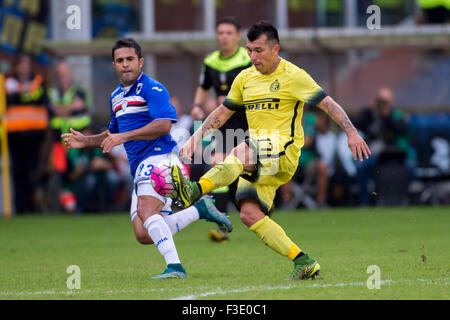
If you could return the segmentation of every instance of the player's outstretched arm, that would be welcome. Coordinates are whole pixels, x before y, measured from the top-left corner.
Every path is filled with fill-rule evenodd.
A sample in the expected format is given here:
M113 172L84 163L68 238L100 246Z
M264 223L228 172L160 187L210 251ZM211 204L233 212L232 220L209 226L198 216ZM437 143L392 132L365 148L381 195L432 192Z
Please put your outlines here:
M99 134L86 136L80 132L70 128L70 133L63 134L61 137L65 144L68 149L78 149L88 147L99 147L103 141L108 135L109 131L107 130Z
M118 133L113 134L108 132L107 136L105 138L102 142L100 146L103 150L103 153L107 153L111 151L115 146L125 143L127 141L150 140L154 140L160 137L170 133L172 120L167 119L158 119L152 121L146 125L140 128L124 132Z
M229 109L222 104L214 110L205 120L201 126L188 140L180 149L180 158L188 160L191 160L193 154L195 150L195 147L200 140L204 137L210 134L221 127L235 112Z
M348 145L353 154L354 161L358 159L361 161L368 158L371 152L365 141L361 137L356 129L341 106L330 97L328 96L316 105L329 115L342 129L346 133L348 140Z

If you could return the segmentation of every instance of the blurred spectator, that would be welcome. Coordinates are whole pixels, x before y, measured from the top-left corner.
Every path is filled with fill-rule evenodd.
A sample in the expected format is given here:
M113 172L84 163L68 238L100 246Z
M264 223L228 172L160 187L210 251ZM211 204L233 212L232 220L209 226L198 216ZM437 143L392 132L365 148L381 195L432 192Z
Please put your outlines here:
M68 133L70 128L77 130L81 130L86 127L91 123L91 118L88 113L90 106L90 95L88 91L80 85L74 84L71 66L65 61L57 63L55 70L56 76L56 83L49 89L48 94L54 114L54 116L51 120L51 127L56 131L55 136L59 138L61 134Z
M88 112L90 105L90 95L88 91L80 85L75 84L73 80L72 70L68 62L61 61L56 64L54 72L55 78L53 82L53 86L48 90L48 95L53 116L50 120L50 126L53 132L53 138L51 154L51 170L48 181L47 188L47 197L48 209L51 211L59 211L61 203L63 205L63 209L67 207L59 198L62 196L69 200L68 194L64 187L66 183L68 166L66 150L62 143L60 138L61 134L69 132L70 128L77 130L82 130L91 124L91 118ZM55 195L61 195L57 198ZM68 211L73 211L69 208Z
M344 131L339 130L335 142L336 160L332 169L333 172L329 184L330 184L328 202L330 206L348 206L357 204L356 198L357 194L356 175L357 170L353 159L353 155L351 151L348 147L348 140Z
M419 24L423 23L428 24L441 24L448 23L450 18L450 2L447 0L417 0L417 4L421 9L421 16L419 16L418 21Z
M171 132L170 132L175 141L176 141L179 148L189 139L190 135L190 130L193 125L193 119L190 115L183 113L183 107L178 97L173 97L169 100L176 110L177 114L177 122L172 124Z
M107 154L104 155L101 148L87 148L83 149L72 149L68 151L69 177L76 200L76 213L80 214L88 211L95 212L107 212L113 209L114 198L120 181L117 173L114 169L114 163L112 158ZM89 126L81 131L84 135L91 135L95 133Z
M375 101L372 105L365 107L354 121L355 126L363 133L365 140L368 144L372 153L368 160L362 162L356 161L359 195L359 201L360 205L369 205L368 183L376 178L375 171L377 171L377 178L387 174L388 170L377 170L382 163L397 162L402 168L406 162L406 157L409 147L407 137L407 123L402 113L398 110L393 108L394 96L392 90L386 87L382 87L378 91ZM398 182L400 172L399 170L396 177ZM407 188L406 184L400 188Z
M49 117L48 101L43 76L39 74L34 74L32 67L32 57L24 55L19 57L15 66L13 76L6 79L5 85L7 102L7 109L4 120L8 134L10 153L12 161L12 175L14 186L14 205L17 213L31 212L37 209L36 193L38 185L44 175L49 153L45 140L47 136Z
M320 111L317 113L305 110L303 121L305 141L301 154L297 171L291 181L281 187L280 190L282 206L286 208L296 208L298 203L303 202L305 206L311 209L318 207L326 207L329 181L333 166L335 152L336 138L335 134L330 129L330 123L327 115ZM315 196L315 200L309 197L312 195Z
M316 145L317 151L321 159L326 163L328 168L327 172L329 176L333 175L334 171L334 159L336 151L337 137L335 133L331 130L330 123L330 117L325 114L324 112L318 111L315 126L317 131L316 136Z
M356 177L357 171L351 150L348 147L348 141L344 131L340 130L337 139L337 143L336 148L339 161L348 177L352 178Z

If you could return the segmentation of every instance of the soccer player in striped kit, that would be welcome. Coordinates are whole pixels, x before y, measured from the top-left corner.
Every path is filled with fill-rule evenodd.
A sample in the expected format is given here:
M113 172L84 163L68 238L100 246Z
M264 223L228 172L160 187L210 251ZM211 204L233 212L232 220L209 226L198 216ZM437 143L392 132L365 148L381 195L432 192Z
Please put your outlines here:
M171 208L172 200L162 196L155 191L152 185L150 175L154 166L163 161L181 165L177 155L176 144L169 133L173 122L177 122L176 111L169 101L169 93L163 85L142 72L144 61L139 44L134 39L119 39L112 50L113 65L118 75L120 83L110 96L110 107L111 119L108 130L96 135L86 136L79 132L72 129L70 133L62 135L67 148L101 147L104 153L110 152L117 145L124 144L130 164L130 169L134 179L134 186L130 214L134 232L139 243L144 244L150 244L154 243L165 260L167 267L163 273L152 278L156 279L179 278L186 278L187 274L180 261L172 236L191 223L199 219L205 219L216 223L228 231L232 231L232 225L228 218L216 209L210 197L203 197L192 206L186 209L173 214Z

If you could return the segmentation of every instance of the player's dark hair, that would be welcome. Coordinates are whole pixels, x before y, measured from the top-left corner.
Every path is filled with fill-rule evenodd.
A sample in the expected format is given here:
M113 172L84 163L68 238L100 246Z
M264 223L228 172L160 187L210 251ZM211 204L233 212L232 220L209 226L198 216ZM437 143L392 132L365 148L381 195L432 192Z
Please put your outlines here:
M229 24L233 25L236 29L236 31L240 31L241 27L241 26L239 22L235 17L231 16L227 17L225 17L217 21L216 25L216 29L222 24Z
M277 29L269 22L265 21L260 21L257 23L252 25L249 30L247 34L247 36L248 40L252 42L258 39L261 35L265 34L267 37L267 41L271 41L276 43L276 45L280 43Z
M112 49L112 58L114 62L114 54L117 49L124 48L134 48L137 55L139 59L142 58L142 51L140 45L132 38L124 38L116 41L116 42Z

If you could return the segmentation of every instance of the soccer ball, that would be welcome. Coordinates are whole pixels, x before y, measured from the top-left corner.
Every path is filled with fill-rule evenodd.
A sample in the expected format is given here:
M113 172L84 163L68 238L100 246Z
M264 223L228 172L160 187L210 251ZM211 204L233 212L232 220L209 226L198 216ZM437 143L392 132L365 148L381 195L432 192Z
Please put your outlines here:
M177 192L174 185L171 174L172 164L168 161L162 161L153 167L151 174L151 182L153 187L158 194L165 197L172 198L177 198ZM188 177L187 169L181 163L179 166L183 174Z

